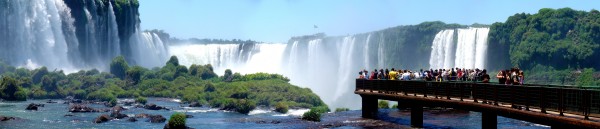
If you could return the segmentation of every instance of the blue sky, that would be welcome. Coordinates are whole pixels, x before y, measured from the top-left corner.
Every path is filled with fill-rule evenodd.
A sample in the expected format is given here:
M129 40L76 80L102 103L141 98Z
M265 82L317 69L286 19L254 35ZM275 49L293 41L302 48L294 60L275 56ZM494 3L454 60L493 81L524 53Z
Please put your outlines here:
M507 17L523 12L528 13L535 13L542 8L558 8L569 7L574 9L587 11L600 8L600 2L589 0L505 0L499 1L465 0L326 0L140 0L140 16L142 29L161 29L178 38L195 38L249 39L268 42L286 42L290 37L324 32L328 35L345 35L373 31L395 26L416 24L426 21L439 21L469 25L476 23L488 24L505 21ZM319 28L313 28L314 24Z

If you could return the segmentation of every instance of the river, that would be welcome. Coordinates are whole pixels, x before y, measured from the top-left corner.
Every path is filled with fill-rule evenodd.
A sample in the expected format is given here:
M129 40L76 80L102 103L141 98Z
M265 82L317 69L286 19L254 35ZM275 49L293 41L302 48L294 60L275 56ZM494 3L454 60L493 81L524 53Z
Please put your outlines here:
M211 108L199 108L181 107L178 101L171 99L149 98L147 103L152 103L172 109L173 110L148 110L141 108L137 108L130 106L123 106L129 109L121 112L130 116L141 113L161 115L168 119L175 112L185 112L193 117L187 119L186 125L193 128L225 128L229 129L238 128L258 128L262 129L277 128L410 128L410 111L406 111L394 109L380 109L378 116L381 120L362 119L360 110L324 114L321 122L310 122L299 119L301 113L307 109L292 110L287 114L282 114L267 110L254 110L249 115L245 115L234 112L224 111ZM138 118L138 122L129 122L126 118L118 120L113 120L103 123L97 124L92 122L96 117L102 114L110 114L110 112L92 113L72 113L68 112L68 104L63 104L63 100L52 100L59 103L45 103L49 100L30 100L21 102L0 102L0 115L16 117L21 119L0 122L0 128L15 129L60 129L83 128L147 128L158 129L162 128L167 123L154 123L146 122L147 118ZM424 128L481 128L481 114L477 112L473 112L447 109L432 109L424 111ZM502 117L498 117L498 128L526 128L533 129L550 127ZM38 103L45 104L45 107L40 107L38 111L30 111L25 109L29 103ZM96 108L108 108L106 106L95 104L87 105ZM70 114L73 116L64 116Z

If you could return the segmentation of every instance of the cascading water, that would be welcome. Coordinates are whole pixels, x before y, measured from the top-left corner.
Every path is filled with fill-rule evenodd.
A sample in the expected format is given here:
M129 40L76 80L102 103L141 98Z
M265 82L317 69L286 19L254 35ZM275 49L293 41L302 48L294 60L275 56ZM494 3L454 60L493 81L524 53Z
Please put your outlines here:
M167 59L168 59L169 53L168 49L160 38L155 33L145 32L140 33L139 29L131 38L133 38L129 40L131 41L132 55L135 64L139 64L144 67L149 67L147 68L163 66Z
M24 1L9 1L1 2L0 9L1 23L0 28L3 32L0 36L2 48L0 48L3 52L1 56L3 60L12 64L22 66L26 64L38 64L54 68L70 68L73 66L69 61L69 44L77 44L76 42L70 43L66 43L69 41L76 41L68 38L74 38L66 35L71 35L75 32L71 28L69 23L74 21L66 16L61 16L61 14L68 14L70 11L62 1L54 0L26 0Z
M119 19L113 7L112 1L81 0L74 1L52 0L12 0L0 2L0 21L0 43L3 47L0 50L0 60L8 64L30 68L34 66L45 66L51 69L62 69L72 73L78 69L84 69L97 68L103 70L107 69L107 63L114 57L130 51L148 50L145 52L153 52L161 54L150 54L154 58L150 59L149 54L145 57L138 53L138 56L125 55L127 60L134 62L143 62L143 64L134 63L131 65L153 66L157 66L164 63L167 54L165 43L154 34L143 34L139 29L139 22L135 20L131 20L131 27L137 28L135 32L131 31L132 36L128 37L120 37L120 28L128 28L126 27L120 27L118 23ZM121 42L133 40L128 46L144 47L142 48L132 48L120 49L124 44ZM137 17L137 13L132 13L120 16ZM133 5L121 5L121 9L127 6L131 7ZM161 59L155 59L157 57Z
M351 80L353 76L344 76L347 75L351 75L351 73L353 73L359 69L356 69L352 70L352 65L356 59L353 59L355 50L354 51L355 43L355 37L349 36L348 37L344 37L340 47L339 54L340 58L339 59L339 67L338 72L340 75L338 81L338 85L336 88L335 94L334 96L334 100L339 99L347 90L353 81Z
M437 69L438 68L445 68L445 69L457 67L462 68L472 69L477 68L481 69L485 68L485 59L487 52L487 35L489 31L489 28L462 28L460 29L456 29L457 33L455 34L453 29L447 30L443 30L437 33L432 44L431 58L429 63L431 68ZM454 40L455 35L457 37L456 41Z
M369 64L370 64L369 56L370 52L369 54L369 49L371 34L368 34L365 44L367 44L364 47L364 53L366 54L363 54L365 59L364 60L365 67L366 69L370 69L371 68Z
M432 48L431 55L429 63L431 68L450 68L454 67L452 63L454 62L453 59L454 59L452 55L453 51L454 30L443 30L436 34L436 35L432 44Z
M112 4L109 0L109 5L108 9L109 13L108 15L108 19L110 23L107 25L109 25L108 29L109 34L107 38L108 42L108 56L111 57L115 57L121 54L120 51L121 50L120 45L120 41L118 33L118 26L116 22L116 18L112 5Z
M169 47L170 54L178 57L181 64L187 65L196 64L210 64L215 68L215 73L220 74L226 69L232 68L240 62L238 60L240 56L239 51L239 45L235 44L189 44L185 45L175 45Z
M485 64L487 55L487 51L488 45L487 41L489 30L489 28L478 28L477 30L476 41L477 45L476 43L475 66L475 68L485 68Z

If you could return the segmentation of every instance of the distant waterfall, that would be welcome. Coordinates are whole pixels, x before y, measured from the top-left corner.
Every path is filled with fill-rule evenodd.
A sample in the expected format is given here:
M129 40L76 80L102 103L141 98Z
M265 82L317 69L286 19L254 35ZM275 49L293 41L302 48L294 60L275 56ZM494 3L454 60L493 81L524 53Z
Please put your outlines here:
M454 68L454 67L471 69L478 68L482 69L485 68L485 59L487 52L487 36L490 28L466 28L464 29L456 29L457 33L453 33L456 31L453 29L440 31L436 35L432 44L432 48L430 62L430 67L435 69L436 68ZM455 42L454 37L458 37Z
M130 39L131 42L132 56L135 64L138 64L144 67L150 68L155 67L163 66L169 57L169 53L168 49L158 35L154 33L146 32L141 32L138 30Z

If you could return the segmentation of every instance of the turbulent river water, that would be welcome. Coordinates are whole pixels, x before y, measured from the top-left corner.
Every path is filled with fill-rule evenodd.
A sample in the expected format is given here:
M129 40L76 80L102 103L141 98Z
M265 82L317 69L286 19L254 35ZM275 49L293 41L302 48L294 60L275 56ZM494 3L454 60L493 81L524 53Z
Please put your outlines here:
M187 119L186 125L193 128L226 128L230 129L237 128L341 128L410 128L410 111L406 111L394 109L379 109L379 116L380 120L373 120L360 118L361 110L354 110L343 112L324 114L321 122L310 122L299 119L299 115L306 110L292 110L287 114L282 114L267 110L254 110L248 115L208 108L197 108L181 107L178 101L170 99L149 98L149 103L154 103L160 106L164 106L173 110L149 110L127 106L124 107L129 109L121 112L130 116L141 113L161 115L168 119L175 112L185 112L193 117ZM154 123L146 122L146 118L139 118L137 122L129 122L126 118L118 120L113 120L103 123L98 124L91 122L98 116L111 113L106 112L98 113L72 113L68 112L68 104L63 104L61 100L53 100L59 103L46 103L47 100L29 100L22 102L0 102L0 114L4 116L18 117L20 119L0 122L0 128L17 129L59 129L82 128L162 128L167 123ZM432 109L430 110L425 110L424 122L425 128L481 128L481 113L446 109ZM544 126L502 117L498 117L498 128L549 128ZM38 111L30 111L25 109L29 103L41 103L46 105L44 107L40 107ZM108 108L102 105L90 104L89 106L96 108ZM70 114L73 116L64 116Z

